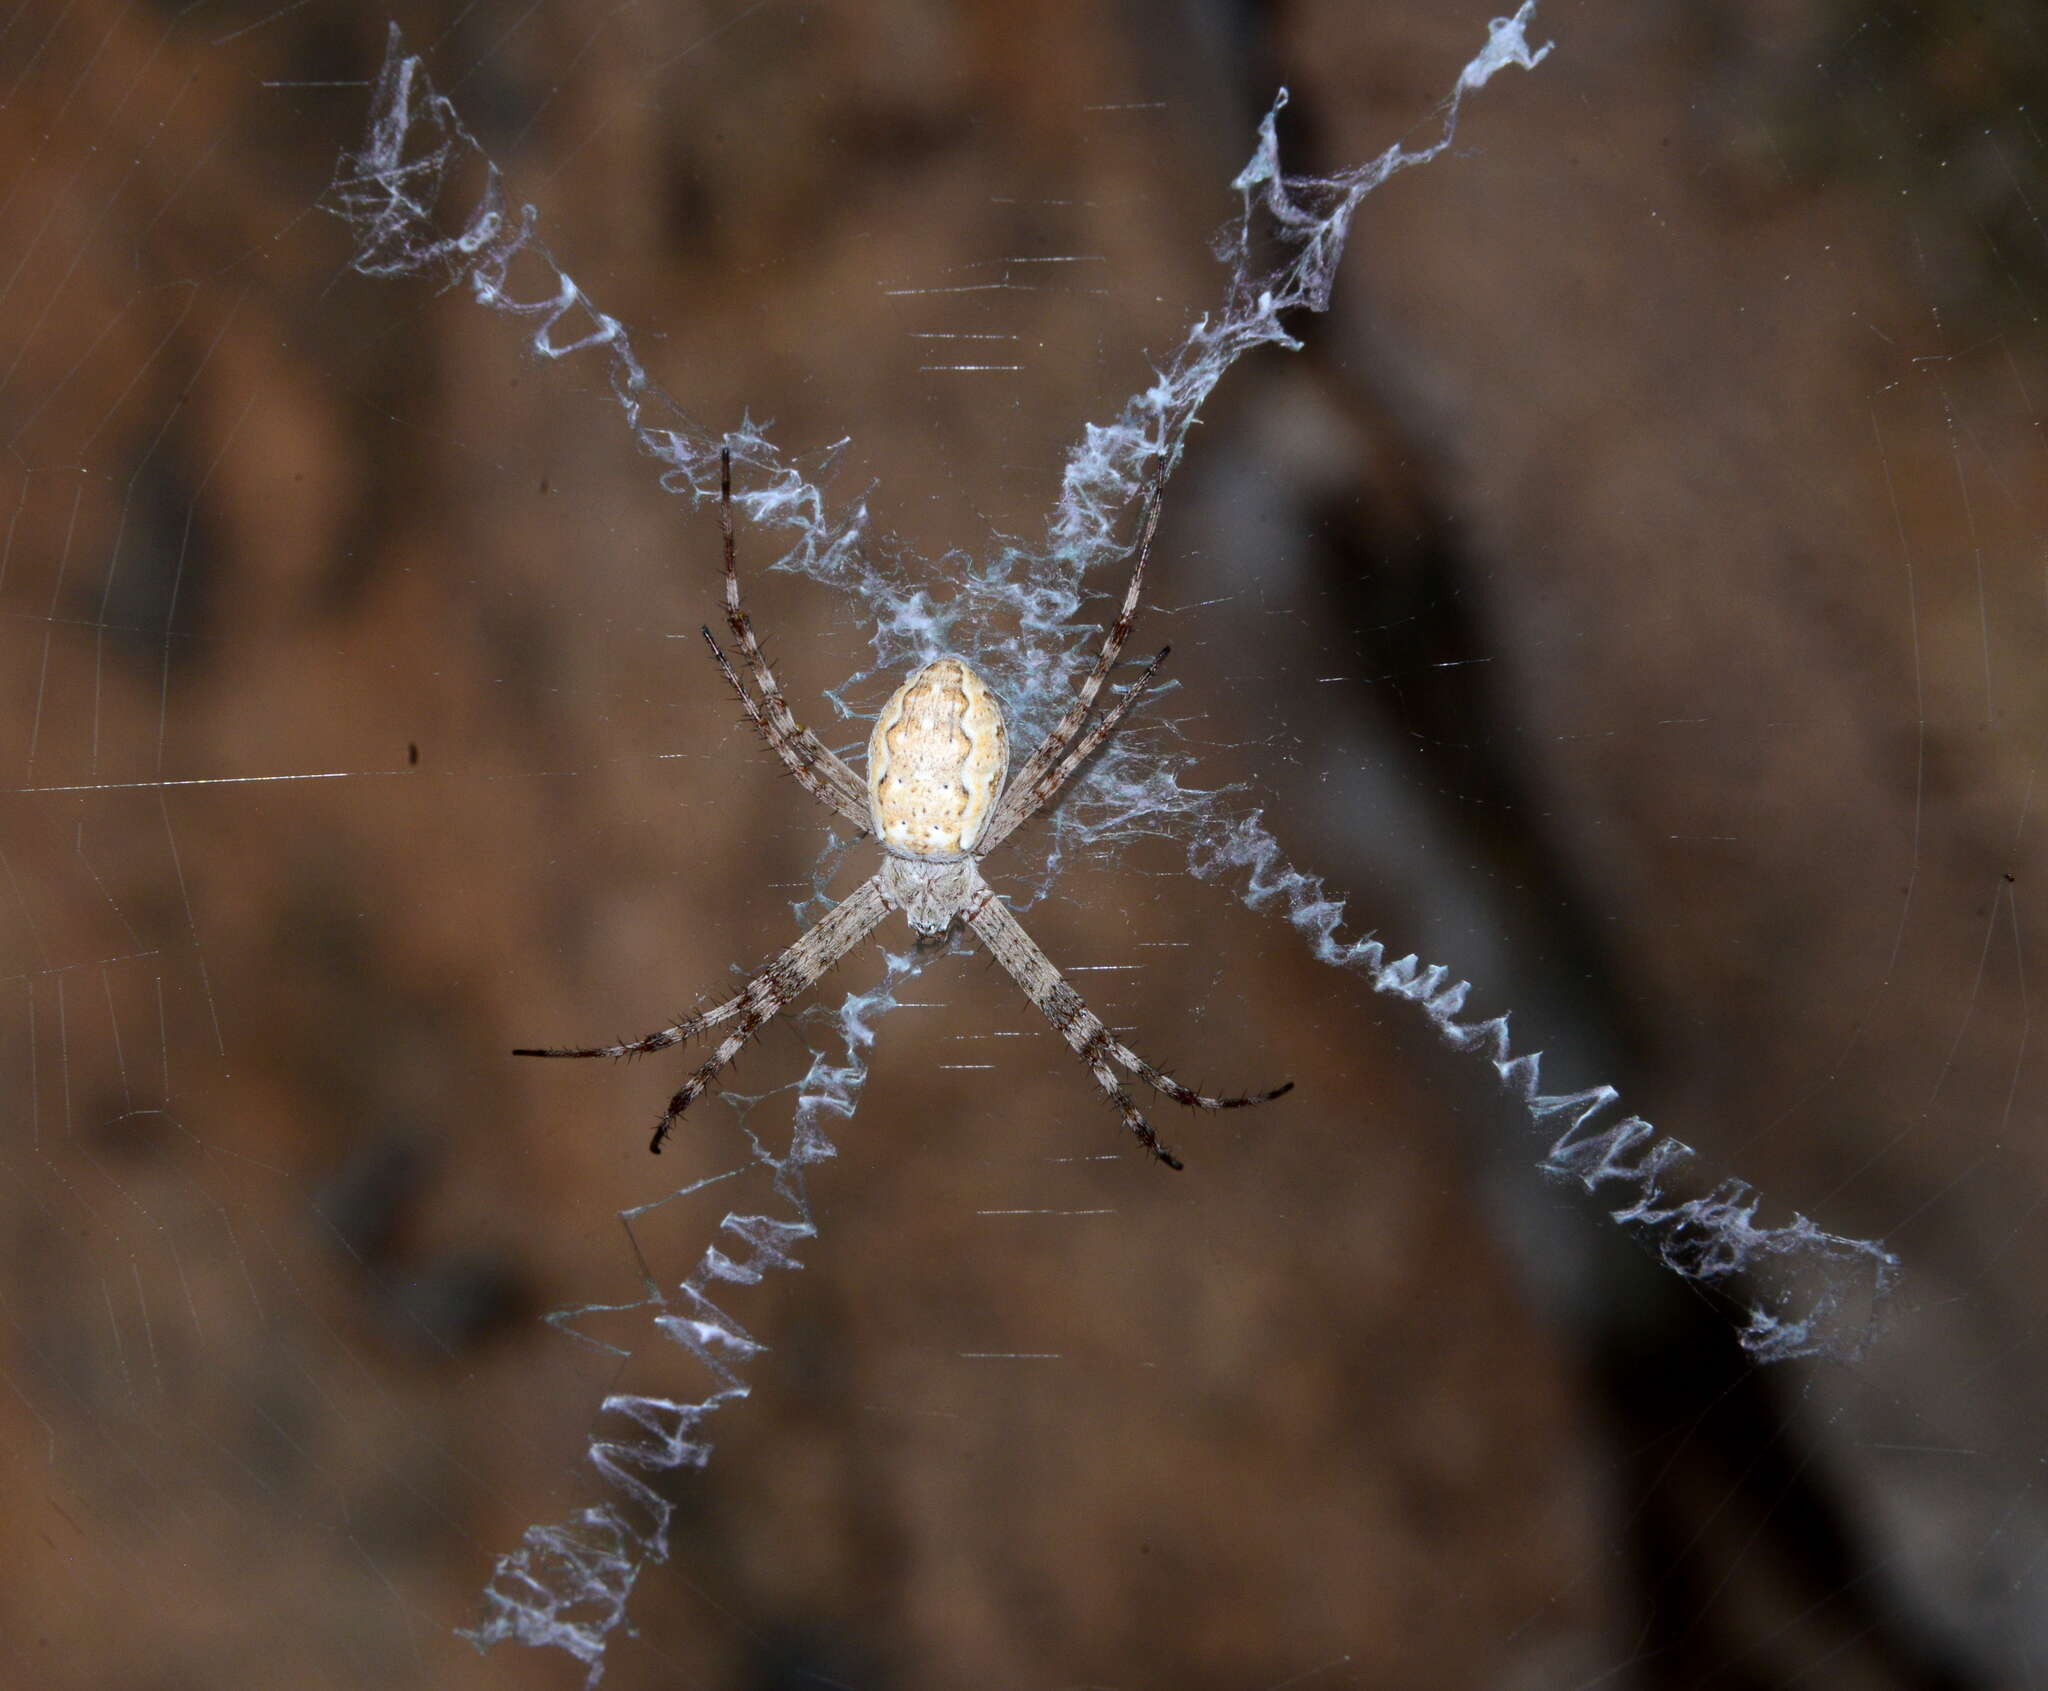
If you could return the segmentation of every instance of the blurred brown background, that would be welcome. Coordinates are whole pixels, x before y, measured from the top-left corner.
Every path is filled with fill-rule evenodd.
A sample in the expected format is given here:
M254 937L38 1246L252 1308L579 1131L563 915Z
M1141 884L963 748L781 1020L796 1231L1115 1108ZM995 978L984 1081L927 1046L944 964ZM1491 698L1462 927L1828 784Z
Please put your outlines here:
M1568 1085L1599 1080L1770 1200L1899 1250L1908 1278L1862 1363L1749 1368L1727 1320L1533 1170L1542 1148L1481 1068L1152 841L1071 861L1033 931L1139 1047L1217 1084L1300 1083L1257 1120L1158 1120L1190 1164L1176 1177L1127 1152L1085 1075L979 958L936 961L879 1024L868 1091L812 1185L820 1238L728 1308L763 1345L704 1474L677 1483L676 1557L643 1575L606 1675L611 1686L1985 1687L2026 1684L2048 1654L2042 1130L2038 881L2048 514L2041 412L2048 36L2031 6L1585 3L1538 14L1555 56L1474 96L1456 154L1393 182L1361 212L1332 313L1227 377L1174 485L1138 645L1171 639L1198 777L1247 781L1288 849L1350 898L1351 927L1454 967ZM61 1688L573 1685L564 1657L461 1643L494 1558L606 1493L581 1456L606 1391L702 1389L639 1312L584 1322L625 1361L565 1338L543 1314L643 1296L621 1212L744 1160L734 1109L707 1099L659 1164L645 1131L682 1064L515 1066L510 1046L642 1032L787 941L823 830L741 725L695 638L716 607L715 525L662 492L593 373L534 362L512 323L425 283L364 281L319 196L359 129L388 19L376 7L28 3L0 24L0 960L5 1120L0 1678ZM1222 284L1205 247L1276 85L1293 169L1338 169L1413 131L1484 39L1483 5L480 4L396 7L395 16L570 267L707 427L767 416L791 450L854 437L844 483L925 557L1039 527L1080 424L1109 417ZM858 606L758 569L750 589L793 696L810 699L865 661ZM745 1181L657 1208L633 1232L657 1283L686 1273ZM801 1042L777 1030L738 1071L762 1134L785 1132ZM929 370L963 334L1004 336L1006 372Z

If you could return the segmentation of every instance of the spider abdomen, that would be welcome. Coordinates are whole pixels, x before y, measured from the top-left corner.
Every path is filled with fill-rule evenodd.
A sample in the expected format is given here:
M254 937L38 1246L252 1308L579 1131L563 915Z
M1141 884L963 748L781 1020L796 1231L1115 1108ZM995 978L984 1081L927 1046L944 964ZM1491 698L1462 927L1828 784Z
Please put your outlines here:
M1008 767L1007 731L999 702L982 677L963 659L944 656L913 673L893 695L876 722L869 748L868 786L874 829L881 844L890 852L928 858L956 858L971 853L985 831L1003 787Z

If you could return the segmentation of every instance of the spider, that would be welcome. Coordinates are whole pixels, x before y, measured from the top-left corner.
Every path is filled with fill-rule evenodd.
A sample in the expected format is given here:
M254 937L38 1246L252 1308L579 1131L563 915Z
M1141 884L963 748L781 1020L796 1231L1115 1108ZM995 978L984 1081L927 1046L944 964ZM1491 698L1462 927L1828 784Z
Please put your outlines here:
M672 1097L650 1140L655 1153L683 1113L756 1034L897 909L924 941L942 940L959 921L970 927L1090 1071L1131 1132L1156 1159L1175 1170L1184 1166L1158 1138L1110 1066L1113 1061L1183 1105L1216 1111L1272 1101L1292 1089L1292 1081L1263 1093L1217 1099L1188 1087L1117 1040L1066 981L981 876L979 862L1054 798L1121 722L1154 678L1171 648L1165 647L1091 726L1097 697L1131 630L1160 507L1157 488L1149 495L1129 588L1096 662L1066 712L1008 783L1008 732L1001 706L985 679L963 658L943 655L909 675L883 708L871 736L866 783L795 718L784 699L743 607L736 573L730 447L721 452L720 506L727 622L760 697L749 691L707 627L700 632L748 717L811 796L878 840L885 855L880 870L725 1001L635 1041L593 1048L520 1048L514 1055L550 1058L618 1058L667 1048L731 1020L736 1026Z

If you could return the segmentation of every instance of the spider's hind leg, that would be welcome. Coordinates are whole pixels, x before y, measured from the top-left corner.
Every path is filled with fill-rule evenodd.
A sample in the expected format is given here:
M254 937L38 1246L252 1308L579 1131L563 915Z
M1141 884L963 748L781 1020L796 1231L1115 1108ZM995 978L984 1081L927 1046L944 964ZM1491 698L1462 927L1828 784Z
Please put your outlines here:
M1108 1099L1120 1114L1125 1125L1144 1148L1169 1168L1179 1171L1185 1166L1174 1153L1160 1142L1155 1132L1107 1063L1083 1050L1081 1054Z
M1116 1040L995 895L986 891L968 913L968 921L996 958L1090 1070L1135 1137L1158 1159L1176 1170L1183 1166L1161 1143L1110 1067L1112 1059L1185 1106L1214 1110L1238 1108L1270 1101L1292 1089L1292 1081L1268 1092L1224 1098L1212 1097L1187 1087Z
M738 1007L738 1025L671 1098L652 1135L649 1149L657 1154L678 1119L759 1032L870 933L890 908L877 875L839 904L752 979L732 1003Z
M653 1134L650 1148L657 1153L678 1118L751 1039L873 930L890 908L877 875L832 909L728 1000L636 1041L589 1048L523 1048L514 1055L556 1058L620 1057L665 1049L711 1027L737 1018L737 1026L671 1099Z
M604 1046L580 1048L515 1048L512 1055L548 1058L608 1058L621 1059L662 1050L681 1043L739 1013L746 1006L744 992L715 1007L680 1017L669 1026L637 1039Z
M1214 1110L1241 1108L1273 1101L1293 1090L1294 1083L1289 1081L1269 1090L1223 1097L1211 1096L1189 1087L1167 1072L1148 1062L1126 1045L1105 1033L1104 1047L1117 1061L1157 1090L1187 1107Z

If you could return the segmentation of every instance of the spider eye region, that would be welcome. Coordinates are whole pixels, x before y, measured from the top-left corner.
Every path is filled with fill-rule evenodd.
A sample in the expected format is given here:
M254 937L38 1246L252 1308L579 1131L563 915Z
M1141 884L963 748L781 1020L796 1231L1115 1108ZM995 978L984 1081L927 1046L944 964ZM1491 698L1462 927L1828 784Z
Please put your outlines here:
M892 696L876 722L869 746L868 788L875 833L886 851L915 857L945 859L970 854L985 832L1008 773L1008 735L999 701L980 674L962 658L941 657L913 673Z

